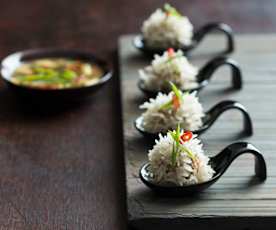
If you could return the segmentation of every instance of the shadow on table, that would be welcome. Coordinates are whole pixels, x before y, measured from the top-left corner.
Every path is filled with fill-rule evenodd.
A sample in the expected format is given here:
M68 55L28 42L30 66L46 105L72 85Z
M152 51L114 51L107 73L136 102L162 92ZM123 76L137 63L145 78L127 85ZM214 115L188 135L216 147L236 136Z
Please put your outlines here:
M19 120L21 119L25 121L32 120L39 120L48 119L55 116L64 114L70 111L73 111L82 107L86 106L93 101L93 96L90 96L81 100L70 100L63 101L51 100L47 100L39 101L34 98L21 98L13 92L6 87L1 87L0 92L0 116L2 121L6 119L6 118L10 120L15 119Z

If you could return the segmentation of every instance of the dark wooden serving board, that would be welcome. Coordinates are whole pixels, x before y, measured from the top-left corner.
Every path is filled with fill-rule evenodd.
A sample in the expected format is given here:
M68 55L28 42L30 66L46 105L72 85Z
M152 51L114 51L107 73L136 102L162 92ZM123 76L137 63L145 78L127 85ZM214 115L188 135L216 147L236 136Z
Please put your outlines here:
M142 163L147 160L147 152L151 145L134 129L133 122L141 112L138 107L145 99L137 87L138 74L137 70L148 64L150 60L143 57L132 45L132 36L124 36L120 38L119 49L122 89L124 136L126 175L128 213L129 223L132 227L139 229L216 229L271 229L276 229L276 98L276 35L238 35L236 38L237 48L233 58L239 62L243 70L244 88L240 91L229 90L231 84L229 71L226 66L217 72L210 85L200 93L200 100L206 110L221 100L228 99L238 100L248 108L254 123L254 136L247 138L241 134L242 126L242 119L240 113L236 111L229 111L223 115L215 125L201 137L208 155L214 155L227 145L235 141L246 140L257 146L264 154L268 168L268 177L266 183L258 184L254 177L254 164L253 157L245 155L237 159L222 178L216 184L196 198L163 198L156 195L143 185L138 176L138 171ZM202 44L190 58L193 63L200 66L212 57L209 56L224 46L220 36L212 36Z

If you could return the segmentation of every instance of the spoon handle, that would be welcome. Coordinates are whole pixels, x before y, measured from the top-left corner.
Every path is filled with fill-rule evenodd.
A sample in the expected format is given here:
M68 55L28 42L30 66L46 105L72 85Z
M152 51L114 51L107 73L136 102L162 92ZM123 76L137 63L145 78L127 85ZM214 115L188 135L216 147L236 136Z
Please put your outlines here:
M233 109L239 110L242 114L244 119L244 130L245 134L250 135L254 134L253 133L253 127L251 118L245 107L241 104L239 102L230 100L228 100L220 102L211 108L206 114L207 120L204 126L206 126L206 130L207 129L212 126L212 125L217 119L221 114L228 110Z
M207 24L202 27L195 32L193 38L195 45L194 43L194 47L198 45L208 33L210 33L214 31L218 31L223 33L226 37L227 41L227 48L221 53L226 54L228 54L233 52L234 50L234 41L233 32L232 28L228 25L223 23L210 23L208 24Z
M212 163L216 168L216 170L220 172L221 176L223 174L234 160L241 155L244 154L250 153L254 155L255 159L255 173L258 178L262 181L264 181L267 177L267 171L266 164L264 158L258 149L253 145L249 143L245 142L239 142L231 144L224 149L217 155L211 158Z
M213 74L220 66L229 65L232 71L232 80L233 88L237 89L241 89L242 87L242 73L239 64L234 60L230 58L226 57L216 57L202 67L199 72L197 77L199 82L209 81L213 75Z

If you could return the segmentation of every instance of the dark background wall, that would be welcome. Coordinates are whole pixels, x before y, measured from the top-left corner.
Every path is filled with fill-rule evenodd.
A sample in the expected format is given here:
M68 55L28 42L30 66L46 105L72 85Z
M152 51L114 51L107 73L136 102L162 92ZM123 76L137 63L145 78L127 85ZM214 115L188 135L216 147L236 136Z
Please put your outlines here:
M276 18L275 14L276 2L275 0L185 0L164 1L158 0L115 0L30 0L26 1L12 0L2 0L0 12L0 44L1 48L0 53L2 56L12 51L30 47L51 46L74 47L85 49L96 53L102 56L107 56L110 51L116 48L117 39L120 34L139 32L141 24L146 17L156 8L162 6L165 2L169 2L178 8L181 12L189 17L194 25L198 26L210 21L222 21L231 25L237 33L266 33L276 31Z

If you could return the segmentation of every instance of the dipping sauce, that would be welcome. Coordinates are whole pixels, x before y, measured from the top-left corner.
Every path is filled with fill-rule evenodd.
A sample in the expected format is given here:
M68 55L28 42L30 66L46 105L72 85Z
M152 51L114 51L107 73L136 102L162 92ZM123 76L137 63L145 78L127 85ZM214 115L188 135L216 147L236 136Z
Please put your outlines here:
M31 61L25 62L20 66L16 69L11 78L11 82L16 84L34 88L45 89L56 89L75 88L89 86L97 83L104 73L102 68L96 64L79 60L74 59L62 58L43 58L41 59L36 59Z

